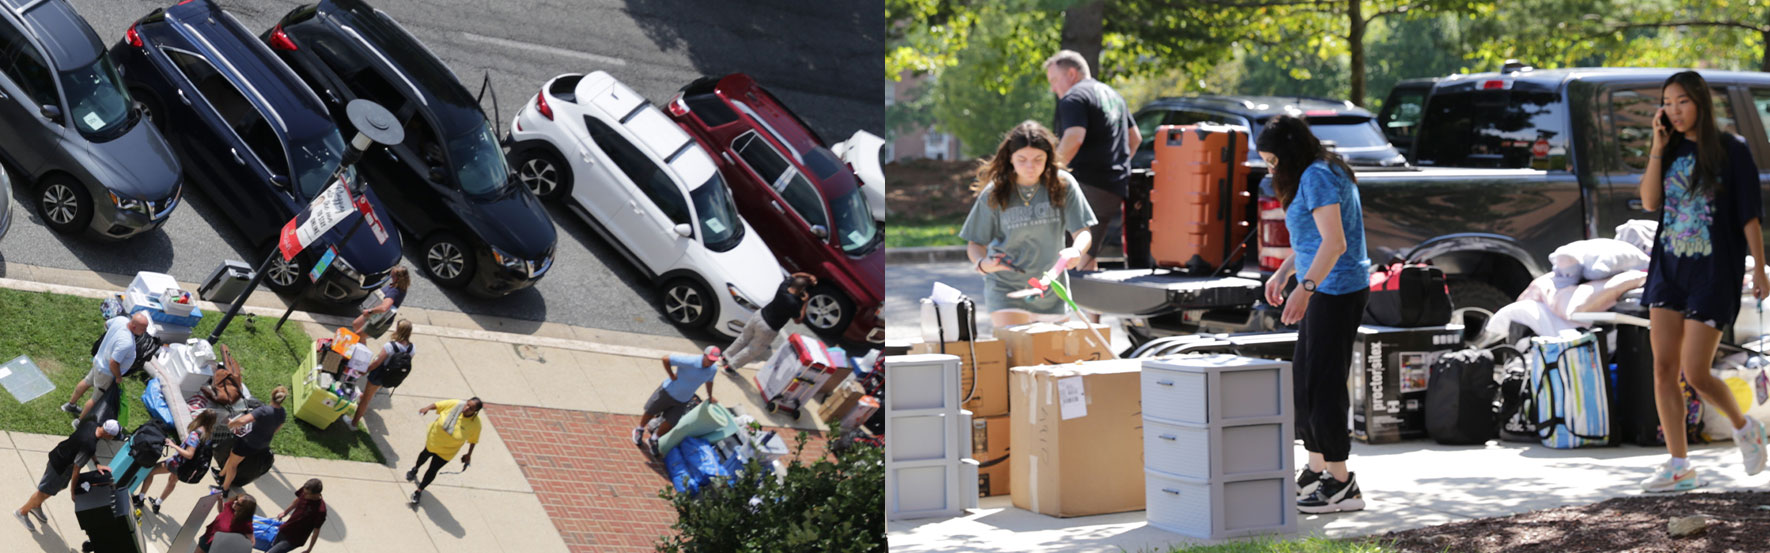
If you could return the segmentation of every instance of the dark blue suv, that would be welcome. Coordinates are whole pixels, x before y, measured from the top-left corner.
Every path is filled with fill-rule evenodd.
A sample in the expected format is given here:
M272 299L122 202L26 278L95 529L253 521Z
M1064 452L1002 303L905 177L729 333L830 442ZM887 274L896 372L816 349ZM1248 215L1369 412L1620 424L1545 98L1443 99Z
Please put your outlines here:
M160 133L142 121L97 35L65 0L0 0L0 157L21 171L15 176L32 184L32 203L48 228L62 234L90 233L109 239L129 238L162 226L180 200L180 167Z
M155 11L132 25L110 55L124 71L125 81L150 120L166 131L192 179L263 253L273 249L282 227L327 187L346 150L346 142L318 98L302 84L298 77L235 19L209 0L190 0ZM388 225L379 201L371 190L366 196L373 209L358 231L338 249L337 258L316 283L317 296L336 302L355 301L385 283L402 254L400 236ZM308 271L327 247L338 244L359 215L353 215L320 238L292 262L277 261L266 274L265 282L280 293L300 292L309 282ZM353 170L346 173L346 180L358 179Z

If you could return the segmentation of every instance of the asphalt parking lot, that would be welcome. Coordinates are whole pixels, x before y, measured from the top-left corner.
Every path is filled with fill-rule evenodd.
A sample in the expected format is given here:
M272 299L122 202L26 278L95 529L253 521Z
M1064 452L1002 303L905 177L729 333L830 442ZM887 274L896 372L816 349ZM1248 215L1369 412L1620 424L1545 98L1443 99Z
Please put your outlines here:
M876 85L882 72L883 21L876 4L837 3L602 0L562 2L555 0L372 0L439 56L472 91L478 91L483 75L489 75L497 102L488 94L482 102L502 133L517 110L553 75L605 70L660 105L681 86L700 76L746 71L785 102L829 141L842 141L859 129L883 136L882 88ZM653 284L583 222L563 208L552 207L559 238L554 267L536 287L494 301L443 291L418 274L407 305L541 322L551 322L618 331L710 339L706 332L682 332L665 321ZM256 265L262 258L195 186L186 186L185 202L162 229L119 244L57 235L45 228L32 207L28 184L17 178L12 189L14 224L0 244L0 277L8 263L123 274L144 270L170 273L181 280L200 282L223 258L241 259ZM133 21L170 0L70 0L107 45L115 43ZM226 0L219 2L252 31L260 33L302 2ZM420 275L415 243L407 240L407 262Z

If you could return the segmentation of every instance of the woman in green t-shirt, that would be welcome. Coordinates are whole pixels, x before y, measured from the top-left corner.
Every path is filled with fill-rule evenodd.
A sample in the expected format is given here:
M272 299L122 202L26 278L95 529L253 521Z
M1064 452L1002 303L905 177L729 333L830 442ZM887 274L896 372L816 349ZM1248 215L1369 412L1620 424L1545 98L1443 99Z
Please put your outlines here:
M968 255L975 269L984 276L986 306L995 329L1037 321L1056 321L1067 315L1064 303L1054 293L1028 299L1009 299L1006 294L1027 288L1029 282L1054 266L1060 258L1069 258L1068 268L1074 268L1093 238L1088 229L1098 221L1074 178L1058 167L1055 154L1056 138L1039 122L1025 121L1007 133L997 151L977 172L977 198L958 236L968 241ZM1072 245L1065 247L1066 234Z

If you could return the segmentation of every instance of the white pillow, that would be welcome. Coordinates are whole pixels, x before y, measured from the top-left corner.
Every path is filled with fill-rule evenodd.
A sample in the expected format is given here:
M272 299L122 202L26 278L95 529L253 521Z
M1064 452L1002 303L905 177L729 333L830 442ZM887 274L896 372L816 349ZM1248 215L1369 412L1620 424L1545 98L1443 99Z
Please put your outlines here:
M1593 239L1570 243L1555 250L1549 257L1558 281L1573 283L1604 279L1626 271L1647 269L1650 262L1648 254L1626 242L1613 239Z

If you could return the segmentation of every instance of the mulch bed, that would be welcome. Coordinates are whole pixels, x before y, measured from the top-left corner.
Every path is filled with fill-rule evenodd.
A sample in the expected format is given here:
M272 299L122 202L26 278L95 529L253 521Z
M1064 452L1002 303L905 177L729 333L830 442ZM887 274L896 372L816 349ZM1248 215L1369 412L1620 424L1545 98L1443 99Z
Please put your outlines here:
M1721 492L1625 497L1584 506L1558 508L1498 518L1480 519L1387 534L1371 539L1406 552L1530 552L1563 553L1631 551L1636 552L1729 552L1770 551L1770 492ZM1716 519L1705 532L1685 538L1670 538L1666 526L1672 518L1702 514Z
M974 179L974 172L978 165L975 160L955 161L943 161L919 159L888 164L885 169L887 177L887 205L891 219L937 220L962 219L970 211L975 195L970 189Z

